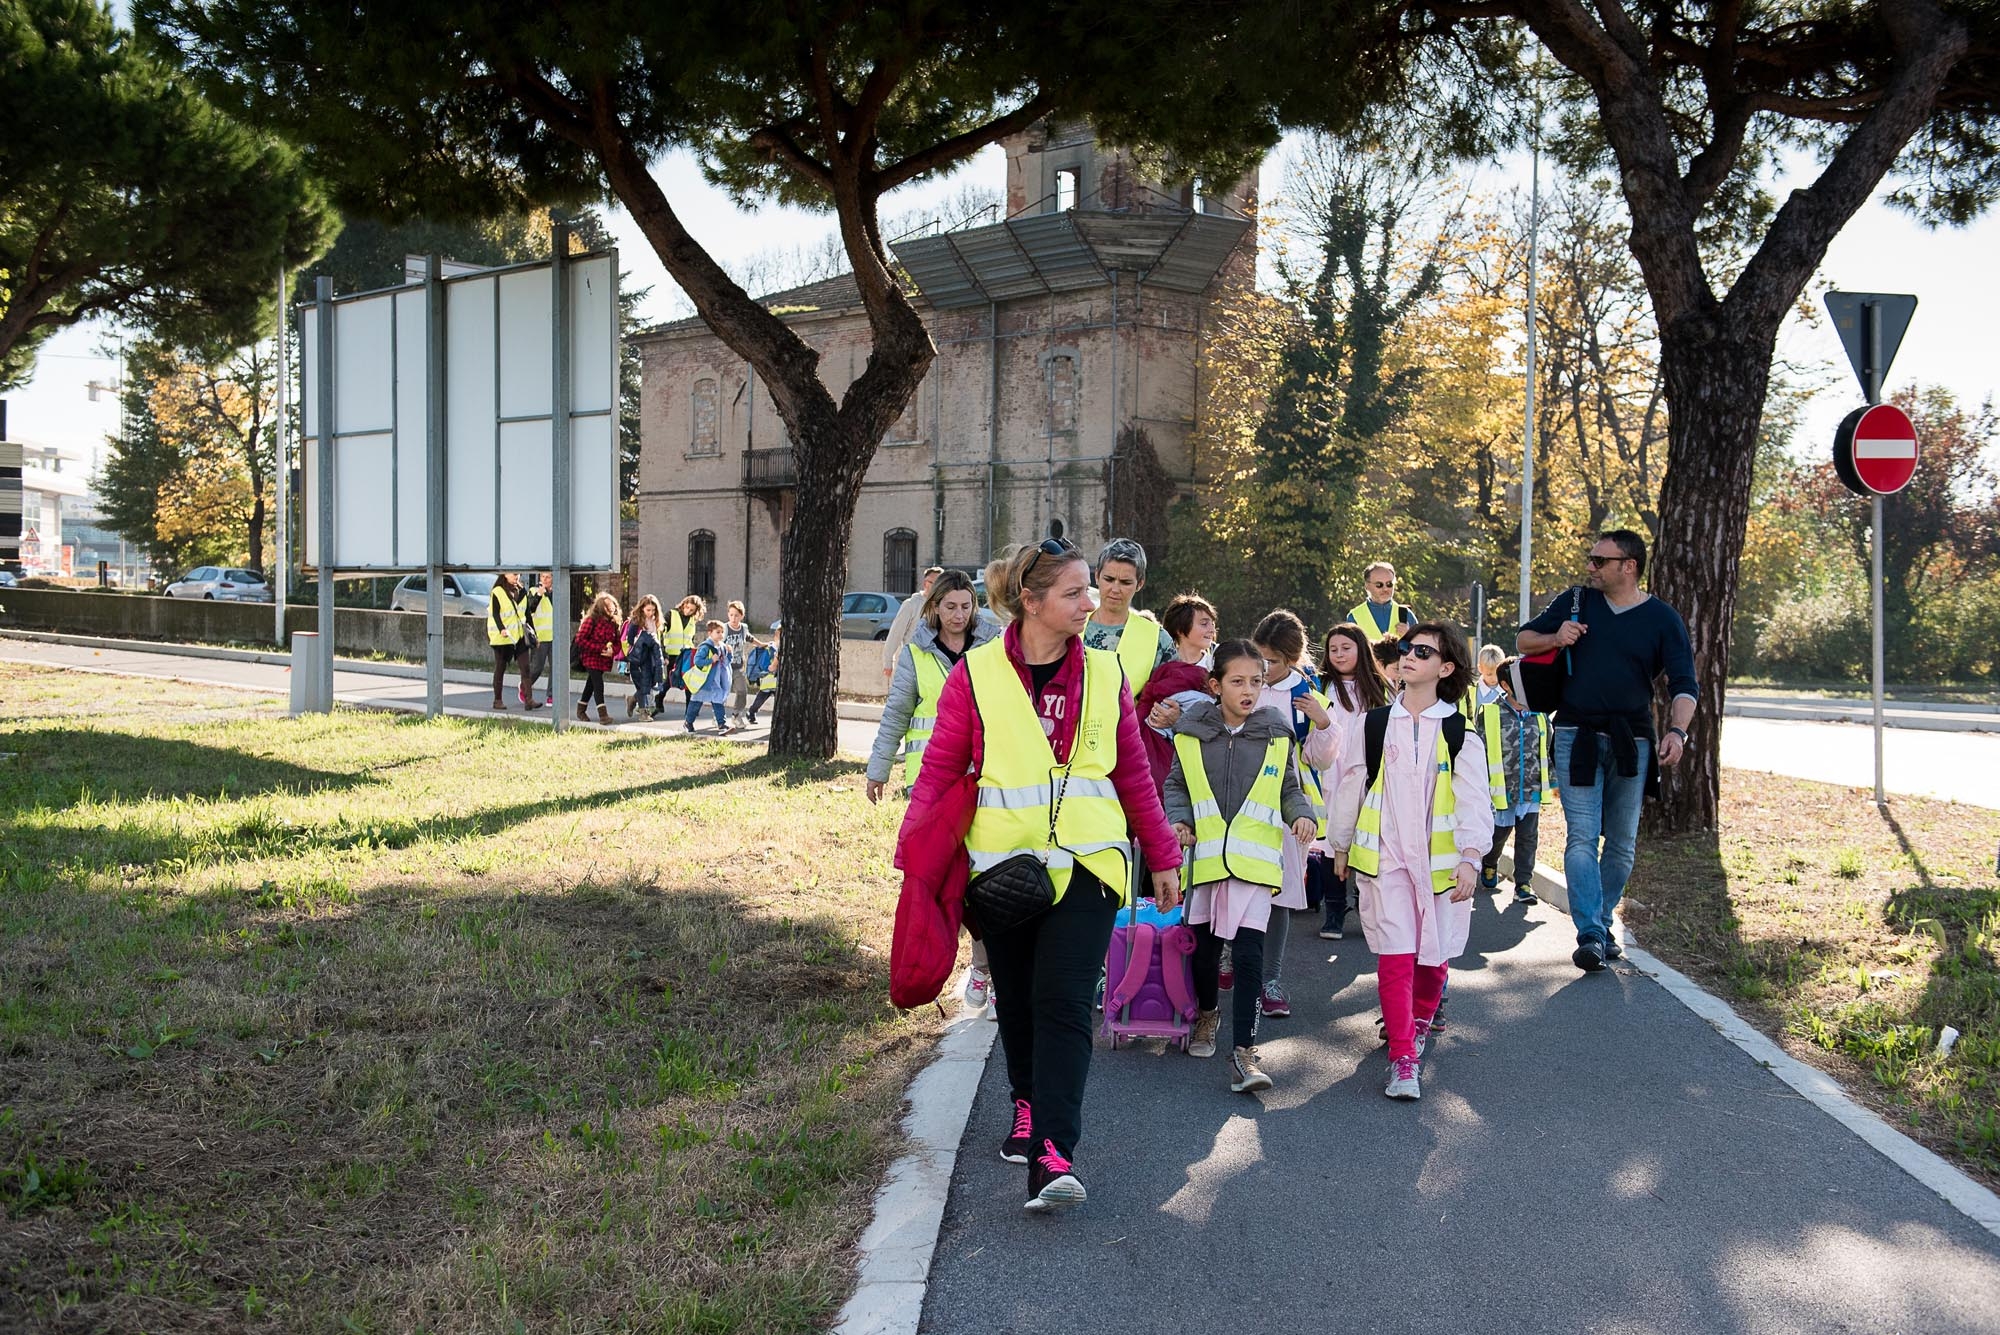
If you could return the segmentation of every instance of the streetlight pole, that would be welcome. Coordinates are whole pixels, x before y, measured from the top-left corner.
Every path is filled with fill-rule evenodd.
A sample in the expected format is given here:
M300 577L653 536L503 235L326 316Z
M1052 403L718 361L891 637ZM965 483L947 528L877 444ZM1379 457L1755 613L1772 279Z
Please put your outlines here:
M1537 77L1531 175L1531 204L1527 296L1523 452L1519 589L1519 617L1523 625L1532 618L1532 566L1533 538L1532 504L1534 491L1535 405L1537 365L1539 214L1539 147L1541 118L1540 85Z

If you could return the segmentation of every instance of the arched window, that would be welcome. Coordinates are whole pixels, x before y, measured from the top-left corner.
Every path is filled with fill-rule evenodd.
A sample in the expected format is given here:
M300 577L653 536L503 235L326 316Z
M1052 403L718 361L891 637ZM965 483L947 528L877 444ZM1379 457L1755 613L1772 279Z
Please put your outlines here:
M714 455L719 453L718 422L718 383L712 378L702 378L695 382L691 395L691 440L690 453L696 455Z
M709 530L696 530L690 534L688 550L688 591L711 603L716 599L715 579L716 561L716 536Z
M884 534L884 590L906 596L912 594L917 590L917 534L906 528L895 528Z

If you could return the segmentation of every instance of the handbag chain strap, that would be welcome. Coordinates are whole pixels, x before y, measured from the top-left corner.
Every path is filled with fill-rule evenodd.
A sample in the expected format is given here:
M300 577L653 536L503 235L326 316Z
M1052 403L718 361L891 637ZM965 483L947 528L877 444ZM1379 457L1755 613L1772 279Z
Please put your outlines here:
M1079 686L1079 710L1070 745L1068 758L1062 768L1061 780L1056 786L1050 812L1048 845L1052 851L1055 846L1057 823L1063 798L1081 739L1088 690L1087 667L1088 660L1086 655L1084 677Z

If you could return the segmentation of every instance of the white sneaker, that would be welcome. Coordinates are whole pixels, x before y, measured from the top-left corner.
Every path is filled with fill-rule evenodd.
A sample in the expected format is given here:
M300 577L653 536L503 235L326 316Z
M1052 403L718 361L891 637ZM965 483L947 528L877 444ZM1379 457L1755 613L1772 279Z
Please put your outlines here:
M1418 1059L1413 1056L1391 1061L1389 1078L1385 1086L1385 1095L1391 1099L1406 1100L1418 1100L1421 1096Z
M973 966L968 968L961 991L961 1000L967 1012L976 1012L985 1009L991 1001L992 988L990 971Z

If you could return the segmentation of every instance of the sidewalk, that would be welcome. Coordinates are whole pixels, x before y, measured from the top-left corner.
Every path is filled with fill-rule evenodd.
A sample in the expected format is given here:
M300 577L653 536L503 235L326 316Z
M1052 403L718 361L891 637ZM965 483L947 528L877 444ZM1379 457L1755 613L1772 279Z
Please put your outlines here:
M1570 966L1571 928L1556 910L1479 897L1470 949L1453 970L1447 1021L1424 1065L1424 1099L1413 1107L1385 1100L1371 957L1357 930L1340 943L1315 938L1316 914L1297 914L1283 974L1294 1017L1264 1023L1259 1044L1277 1087L1257 1099L1228 1092L1225 1056L1204 1062L1142 1048L1095 1053L1077 1162L1091 1201L1065 1220L1023 1213L1026 1170L997 1158L1010 1111L999 1049L988 1066L958 1158L920 1329L933 1335L1074 1330L1481 1332L1982 1332L2000 1331L2000 1243L1785 1085L1629 965L1589 978Z
M107 647L117 642L59 643L47 637L0 632L0 659L53 667L156 678L290 696L290 669L286 655L200 649L198 653L135 647ZM424 713L426 686L421 670L401 664L369 664L342 658L334 674L335 700L350 706ZM445 713L450 716L551 724L551 709L523 710L516 692L518 674L508 672L504 712L491 709L490 675L448 668L444 693ZM678 690L670 695L667 715L657 722L625 718L629 686L619 680L607 684L613 728L655 736L682 735L684 701ZM878 728L873 721L841 718L838 743L843 753L865 756ZM761 745L769 740L769 713L759 726L730 735L730 740ZM716 735L712 713L704 706L697 735L712 739ZM597 727L594 708L588 725L571 718L573 726ZM572 677L572 700L581 689L581 676ZM537 687L546 695L546 680Z
M1725 698L1724 715L1762 719L1873 724L1873 700L1862 698L1818 698L1731 693ZM1884 706L1884 727L1930 731L2000 733L2000 708L1988 705L1889 701Z

